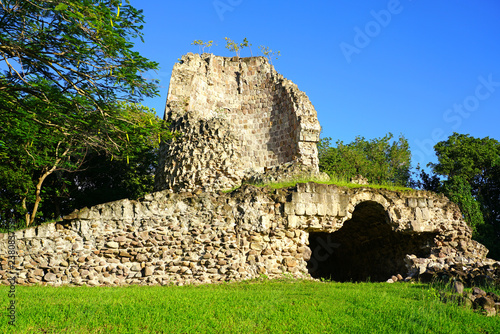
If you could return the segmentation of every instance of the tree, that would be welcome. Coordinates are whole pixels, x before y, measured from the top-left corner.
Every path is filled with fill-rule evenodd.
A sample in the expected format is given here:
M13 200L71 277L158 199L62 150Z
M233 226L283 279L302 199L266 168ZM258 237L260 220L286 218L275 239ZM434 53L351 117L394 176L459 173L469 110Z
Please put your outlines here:
M19 219L19 213L23 212L27 225L33 224L37 212L41 220L59 217L61 212L67 213L80 206L88 205L90 201L78 201L78 194L94 190L94 200L99 183L97 175L115 184L107 184L105 189L100 188L102 195L97 198L108 201L130 196L135 197L139 196L147 190L152 190L152 171L155 167L155 155L160 140L169 139L169 132L164 123L153 112L142 106L135 104L115 103L114 112L120 118L108 119L112 126L120 131L108 134L111 140L120 144L120 150L110 152L78 142L79 135L75 134L76 140L62 133L57 129L52 130L32 121L29 117L15 117L6 126L17 131L10 131L10 136L3 139L5 145L1 151L8 159L0 159L0 178L6 196L0 201L0 216L8 217L10 212L10 216ZM47 212L38 212L44 196L52 199L53 205ZM57 200L66 197L71 201L64 205ZM82 125L76 131L86 132L86 128ZM55 122L59 114L54 114ZM41 187L48 182L48 187ZM143 182L138 186L139 180Z
M232 52L235 52L238 57L240 56L240 50L244 48L245 47L249 47L251 53L251 45L253 44L250 44L247 38L244 38L243 42L238 44L229 38L227 37L223 38L226 40L226 45L225 47Z
M429 191L436 192L442 192L442 182L441 178L437 175L432 173L428 173L417 164L416 171L417 178L411 180L411 185L413 188L422 189Z
M465 220L473 230L473 235L477 236L478 227L484 225L484 221L479 202L475 200L472 194L472 188L469 183L462 176L455 176L443 182L442 191L452 202L458 203Z
M459 205L465 219L473 229L475 238L486 245L490 250L490 256L500 260L500 144L497 140L487 137L481 139L472 137L467 134L454 133L445 141L437 143L434 148L439 162L429 164L435 174L440 175L446 178L442 183L442 192Z
M117 101L140 101L143 97L157 95L157 82L144 79L140 74L151 69L157 69L158 64L143 57L133 50L132 38L142 38L141 30L144 19L142 13L128 4L121 5L121 0L57 0L5 0L0 3L0 67L4 69L0 77L0 121L3 125L0 131L0 176L2 181L2 205L11 204L13 208L2 210L0 220L24 213L26 225L33 224L42 200L44 181L56 171L75 171L81 167L88 152L97 151L107 155L122 156L128 148L128 131L137 121L117 106ZM12 201L3 196L13 197Z
M345 144L341 141L337 141L335 148L330 145L331 138L325 138L321 139L318 145L319 159L319 166L321 171L328 173L331 177L345 179L349 179L359 174L367 178L370 183L382 184L387 183L398 185L407 186L409 182L411 154L407 140L401 135L397 141L390 142L394 136L390 133L383 137L370 140L358 136L353 143Z
M210 48L214 43L213 39L207 42L203 42L203 40L195 40L190 44L193 45L198 45L200 53L204 53L205 46L206 48L207 46L210 53Z
M454 133L445 141L441 141L434 146L439 163L435 164L430 162L429 166L433 169L434 173L452 178L456 176L463 177L465 181L470 182L473 190L473 194L477 195L486 181L490 172L500 163L500 144L497 140L486 137L481 139L462 134Z
M279 55L280 57L281 55L280 51L275 52L270 49L269 48L262 45L260 45L259 48L265 57L267 57L271 65L272 63L272 58L275 57L275 59L278 59Z
M62 215L67 214L78 208L87 207L102 203L125 198L135 199L154 191L154 175L158 162L159 134L164 141L170 138L169 133L166 128L166 124L155 115L154 111L139 105L125 104L121 107L130 115L134 117L136 126L130 128L127 133L128 137L127 144L121 156L111 156L99 151L90 151L82 165L78 171L62 171L55 173L47 179L45 188L47 194L43 209L43 220L56 219Z

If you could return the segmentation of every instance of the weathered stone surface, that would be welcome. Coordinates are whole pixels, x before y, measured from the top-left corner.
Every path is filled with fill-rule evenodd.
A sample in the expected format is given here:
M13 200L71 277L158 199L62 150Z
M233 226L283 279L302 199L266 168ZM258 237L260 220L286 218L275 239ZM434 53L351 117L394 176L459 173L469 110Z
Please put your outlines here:
M37 227L38 234L26 234L17 240L18 244L45 245L31 248L30 253L18 253L16 272L25 284L45 283L54 285L67 284L163 284L159 282L185 283L248 279L263 274L276 278L284 273L299 277L325 277L333 272L342 272L344 276L338 276L338 280L363 278L369 276L374 280L385 281L393 275L392 281L400 281L403 277L430 277L453 273L460 281L479 284L500 276L500 264L485 258L486 248L470 239L472 233L460 216L455 214L458 208L444 197L421 191L403 193L365 188L352 189L308 183L285 189L273 190L246 185L230 193L173 194L167 191L154 193L134 204L146 208L129 220L124 220L122 211L112 208L123 208L129 202L118 201L85 210L82 217L78 211L57 230L51 223ZM430 220L421 222L427 232L413 224L420 197L433 202L433 206L424 208L429 210ZM0 237L0 280L7 280L8 237ZM288 205L293 208L312 205L338 208L327 215L309 210L302 211L279 209ZM351 263L351 274L342 266L342 262ZM89 221L87 212L97 217ZM74 247L73 241L81 243L81 247ZM99 212L106 213L105 217L99 216Z
M208 191L231 188L240 184L244 178L253 182L274 181L291 178L298 175L319 175L316 143L319 139L320 127L315 109L304 92L300 91L295 84L278 74L265 57L229 58L205 54L201 55L188 53L181 58L180 62L174 65L170 82L164 118L171 124L172 130L182 134L182 140L173 140L162 145L155 183L158 190L169 189L176 191Z
M112 241L107 243L106 244L107 247L115 249L119 247L119 244L116 242Z
M453 286L454 292L458 293L459 294L463 294L464 286L462 282L458 281L454 282Z
M52 282L56 281L57 277L54 273L48 273L44 276L44 280L48 282Z
M145 277L153 275L154 270L153 267L149 266L147 267L145 267L144 270L144 276L147 276Z

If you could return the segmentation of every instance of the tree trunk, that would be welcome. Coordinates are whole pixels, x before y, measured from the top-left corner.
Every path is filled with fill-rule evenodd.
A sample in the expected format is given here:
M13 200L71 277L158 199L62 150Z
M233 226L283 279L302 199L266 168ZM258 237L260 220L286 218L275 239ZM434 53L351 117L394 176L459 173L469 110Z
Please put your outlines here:
M26 212L25 217L26 225L28 228L30 220L30 215L27 209L26 202L26 198L25 196L22 200L22 207Z
M56 169L57 165L57 162L50 170L43 172L41 176L39 177L38 182L36 186L36 194L35 201L33 209L33 211L29 220L29 224L27 226L31 225L34 222L35 218L39 205L41 201L41 191L42 185L47 176L48 176Z

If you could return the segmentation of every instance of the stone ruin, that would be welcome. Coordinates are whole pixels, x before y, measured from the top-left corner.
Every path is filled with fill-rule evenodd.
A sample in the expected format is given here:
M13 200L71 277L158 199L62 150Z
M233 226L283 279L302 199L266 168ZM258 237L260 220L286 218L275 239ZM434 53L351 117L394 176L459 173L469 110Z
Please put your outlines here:
M317 143L319 128L315 110L304 93L299 91L295 85L278 74L265 58L224 58L206 54L199 55L187 54L174 68L168 96L165 119L183 136L162 146L156 185L161 190L134 201L127 199L103 204L73 212L61 222L46 224L8 234L0 234L0 282L8 284L8 278L15 277L18 284L82 285L177 284L208 283L256 278L263 274L273 278L288 275L299 278L329 278L339 281L385 281L389 278L414 278L455 268L481 267L485 276L500 264L486 258L487 248L471 239L472 234L458 207L444 196L424 191L398 192L367 187L349 188L313 183L300 183L292 187L274 190L245 184L230 192L220 191L239 185L247 179L266 180L303 175L318 175ZM16 255L9 257L9 244L15 240Z
M265 57L233 58L220 57L209 54L187 54L174 66L169 88L164 119L171 124L172 130L178 132L181 136L162 146L155 184L157 190L170 189L174 191L211 191L239 186L244 179L263 180L267 179L276 180L298 176L319 176L317 146L319 140L320 128L316 111L306 95L293 83L278 73Z

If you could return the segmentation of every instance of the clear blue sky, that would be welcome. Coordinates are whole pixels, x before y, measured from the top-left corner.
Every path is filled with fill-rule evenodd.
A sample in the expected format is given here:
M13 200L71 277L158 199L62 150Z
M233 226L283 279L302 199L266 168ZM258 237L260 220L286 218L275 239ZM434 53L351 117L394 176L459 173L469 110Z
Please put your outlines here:
M161 70L152 76L161 80L161 96L143 101L145 105L155 108L159 115L163 116L171 70L177 59L187 52L198 52L198 47L190 45L194 39L214 40L219 44L210 51L223 57L233 55L225 48L224 36L240 42L246 37L251 42L254 55L259 54L258 45L266 45L283 55L273 62L277 71L297 84L300 89L306 92L316 109L324 137L350 142L358 135L369 139L383 136L391 131L395 136L403 134L409 141L413 155L413 163L425 164L436 159L432 147L437 141L444 140L455 131L482 138L487 136L500 140L500 2L496 0L462 1L429 1L419 0L383 1L358 1L336 0L327 1L213 0L131 0L133 6L144 10L146 22L144 26L145 43L137 43L136 48L143 55L160 63ZM240 56L250 56L250 52L245 48Z

